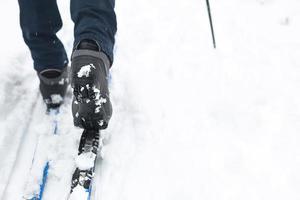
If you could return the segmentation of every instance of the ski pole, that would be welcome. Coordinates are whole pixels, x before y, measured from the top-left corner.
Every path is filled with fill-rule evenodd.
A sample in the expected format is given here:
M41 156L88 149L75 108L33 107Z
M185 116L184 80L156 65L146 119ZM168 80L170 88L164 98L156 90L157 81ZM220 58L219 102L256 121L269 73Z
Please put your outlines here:
M209 18L210 25L212 37L213 43L214 48L216 48L216 44L214 31L212 19L210 7L209 0L206 0L207 7Z

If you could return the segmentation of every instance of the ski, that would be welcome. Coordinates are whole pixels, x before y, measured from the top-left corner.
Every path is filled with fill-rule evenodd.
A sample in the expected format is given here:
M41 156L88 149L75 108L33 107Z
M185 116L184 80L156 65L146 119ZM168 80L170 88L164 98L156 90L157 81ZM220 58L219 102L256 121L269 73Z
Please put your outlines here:
M44 192L48 177L48 172L50 167L50 163L48 159L44 165L42 170L41 177L38 181L39 186L38 188L33 186L32 182L34 182L35 181L29 180L27 184L25 195L23 195L23 199L28 200L42 200ZM55 109L51 109L47 110L47 114L49 115L52 120L52 134L57 136L58 132L58 123L57 116L59 113L59 109L57 108ZM34 157L33 156L31 171L36 162L38 162L36 156L39 152L39 145L43 145L44 144L40 144L40 137L37 142L37 144L35 148ZM30 176L29 179L31 178Z
M102 140L100 140L100 132L92 130L84 130L80 140L78 151L78 155L76 159L76 168L73 174L71 184L71 188L68 200L90 200L92 191L92 184L95 171L95 167L97 158L97 154L102 147Z

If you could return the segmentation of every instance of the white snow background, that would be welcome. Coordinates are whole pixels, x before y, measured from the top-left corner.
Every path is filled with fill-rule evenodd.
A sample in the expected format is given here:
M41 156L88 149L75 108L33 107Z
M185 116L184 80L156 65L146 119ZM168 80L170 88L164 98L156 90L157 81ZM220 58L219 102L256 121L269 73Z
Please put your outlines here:
M132 0L120 1L116 0L116 9L118 20L118 33L116 37L115 60L112 70L111 95L114 107L114 113L109 128L103 133L107 135L107 143L104 149L104 160L97 165L93 198L97 200L263 200L300 199L300 36L300 0L230 0L224 1L210 0L217 42L217 50L213 50L205 1L201 0ZM39 172L30 173L31 161L38 136L46 141L48 146L44 146L44 151L50 152L47 157L52 161L44 197L45 200L63 200L68 192L80 130L73 128L69 98L61 110L59 133L56 137L51 136L51 119L45 115L45 108L38 93L38 81L32 66L29 52L23 41L18 21L19 12L17 1L0 0L0 81L0 200L15 200L22 199L28 179L32 176L33 187ZM59 35L64 42L69 54L72 47L73 36L72 31L73 26L69 14L69 2L59 0L60 8L64 21L64 27ZM47 158L41 158L41 163Z

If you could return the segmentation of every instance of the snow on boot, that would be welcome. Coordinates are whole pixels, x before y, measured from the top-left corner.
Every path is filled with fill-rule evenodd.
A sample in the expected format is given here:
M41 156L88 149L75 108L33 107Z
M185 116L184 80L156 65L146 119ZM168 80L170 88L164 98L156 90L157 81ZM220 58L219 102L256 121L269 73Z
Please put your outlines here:
M44 70L37 74L40 80L40 91L42 95L43 99L47 106L47 110L49 111L50 109L57 108L62 104L65 96L69 81L68 78L68 67L66 67L62 70L56 69L48 69Z
M72 109L73 117L75 126L90 130L98 130L107 128L110 119L112 114L112 107L109 96L108 83L109 68L110 64L108 57L103 53L98 45L94 41L88 40L83 40L74 51L72 55L71 74L71 85L73 89L74 99L73 97Z

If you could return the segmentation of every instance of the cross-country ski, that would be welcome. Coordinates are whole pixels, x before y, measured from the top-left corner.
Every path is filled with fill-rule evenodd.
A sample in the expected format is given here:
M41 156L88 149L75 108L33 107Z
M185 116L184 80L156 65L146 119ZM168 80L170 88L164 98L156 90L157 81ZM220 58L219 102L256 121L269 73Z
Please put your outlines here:
M94 176L97 157L103 145L100 135L99 131L87 131L85 130L82 135L80 141L78 152L78 156L76 159L76 168L72 176L72 183L70 193L69 200L90 200L92 191L93 180ZM100 155L101 157L101 152Z
M23 199L30 200L42 200L44 191L47 183L49 169L51 166L51 160L48 160L48 156L49 152L47 152L47 148L45 149L49 144L45 136L47 135L40 135L37 139L36 146L34 152L34 156L32 160L32 165L30 169L31 170L29 174L24 193L23 198ZM49 109L48 112L49 117L50 115L52 125L51 130L49 130L50 134L54 135L58 134L58 123L57 116L59 113L59 109ZM36 173L40 174L39 175L39 177L33 177L35 176L31 175ZM44 164L40 166L41 162L44 162ZM39 171L41 172L37 172L37 170Z

